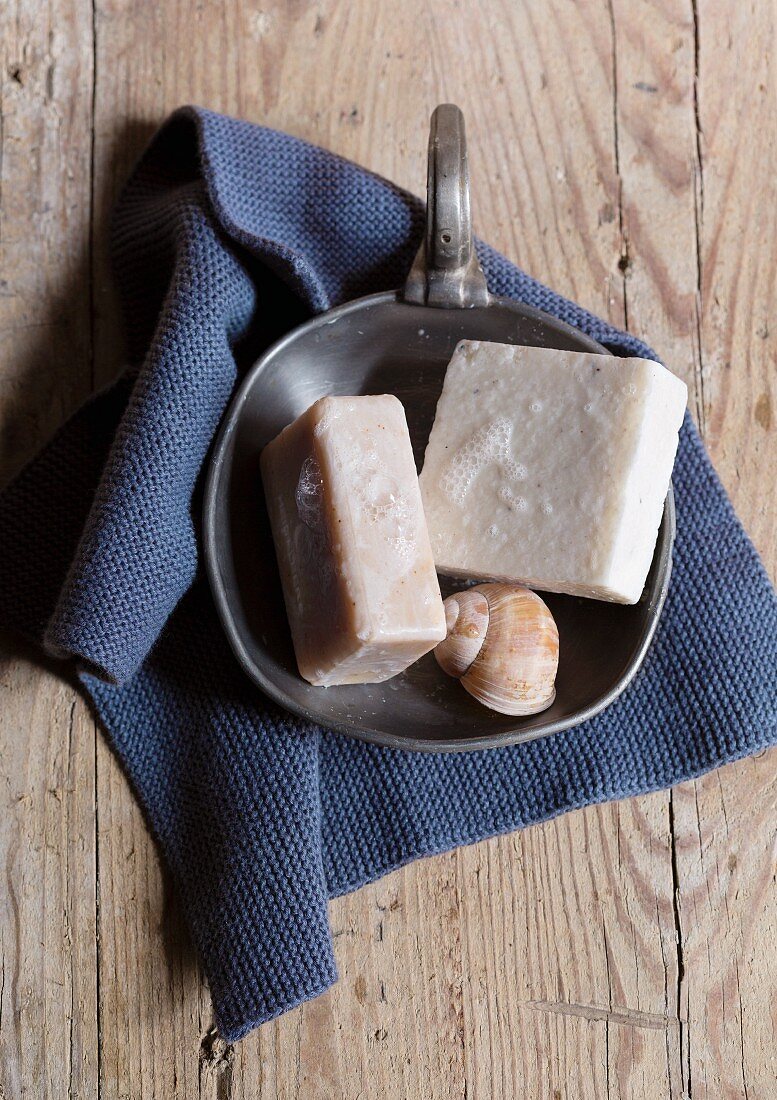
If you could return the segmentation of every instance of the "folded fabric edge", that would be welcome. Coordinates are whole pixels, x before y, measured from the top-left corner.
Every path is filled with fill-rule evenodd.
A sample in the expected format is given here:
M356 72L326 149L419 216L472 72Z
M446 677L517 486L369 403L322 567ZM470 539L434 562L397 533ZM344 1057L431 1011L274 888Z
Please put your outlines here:
M570 813L590 807L616 803L634 798L671 790L687 782L692 782L724 766L737 763L774 748L777 743L777 716L774 724L756 744L702 765L675 779L666 780L647 786L637 786L626 792L621 791L616 796L611 792L604 793L597 797L583 799L555 809L548 814L519 823L510 823L487 832L466 832L447 839L431 847L416 850L381 866L373 875L344 883L333 884L329 896L330 901L349 894L411 864L419 859L445 854L457 848L471 846L478 843L519 832L534 826L546 824Z
M229 211L221 201L215 182L215 172L206 147L204 127L208 117L228 118L208 109L192 105L182 105L171 114L154 137L154 142L165 129L179 121L185 121L192 125L195 133L197 156L207 188L207 195L216 218L238 244L253 252L260 244L265 251L263 257L267 261L268 254L280 261L287 284L304 300L314 314L330 309L332 304L315 271L300 255L280 242L266 237L259 238L246 232L231 216ZM311 144L280 131L273 131L286 139L296 141L303 145ZM254 123L245 123L266 130L271 129Z
M216 953L196 921L197 908L188 888L186 867L174 859L169 835L159 828L141 778L135 774L112 731L116 726L116 716L105 703L121 699L122 685L118 685L118 691L104 690L105 677L81 673L73 682L101 728L106 741L118 761L122 773L142 813L144 823L150 834L165 874L176 896L182 900L180 915L199 960L211 995L214 1019L219 1034L228 1042L235 1042L259 1026L316 997L331 987L338 979L331 928L328 918L328 898L324 872L319 857L320 897L323 919L318 951L314 951L309 943L305 969L297 971L297 980L268 989L266 969L263 965L261 938L243 934L237 942L220 938L222 948L229 944L227 954L239 962L226 979L213 955L225 956L220 948Z

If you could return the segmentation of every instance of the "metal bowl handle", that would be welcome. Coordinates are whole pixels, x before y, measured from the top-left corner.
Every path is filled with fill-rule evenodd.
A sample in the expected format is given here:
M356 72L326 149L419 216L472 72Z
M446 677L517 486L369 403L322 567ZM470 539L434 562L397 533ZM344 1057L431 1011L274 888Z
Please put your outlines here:
M425 235L404 287L404 299L408 302L442 308L469 308L488 305L489 297L484 274L478 262L472 240L468 163L464 119L461 110L453 104L441 104L432 113L428 151L427 212Z

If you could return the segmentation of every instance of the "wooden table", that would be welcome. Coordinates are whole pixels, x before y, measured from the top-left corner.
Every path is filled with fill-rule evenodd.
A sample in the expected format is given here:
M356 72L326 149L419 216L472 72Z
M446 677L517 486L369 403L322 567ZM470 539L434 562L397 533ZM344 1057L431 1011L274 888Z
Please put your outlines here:
M476 231L533 274L651 343L689 384L692 410L739 513L774 576L777 565L777 318L777 74L775 5L727 0L586 1L344 0L329 3L232 0L5 0L2 10L2 177L0 277L1 471L9 476L91 390L113 376L122 358L105 248L106 215L133 160L168 110L189 100L290 131L343 153L421 194L428 113L439 100L457 101L468 119ZM214 1035L209 995L148 833L119 768L80 697L9 642L4 646L0 778L0 1098L36 1098L397 1098L751 1098L777 1097L777 897L774 862L777 752L763 754L673 790L572 814L546 825L416 864L330 906L341 980L333 991L228 1048Z

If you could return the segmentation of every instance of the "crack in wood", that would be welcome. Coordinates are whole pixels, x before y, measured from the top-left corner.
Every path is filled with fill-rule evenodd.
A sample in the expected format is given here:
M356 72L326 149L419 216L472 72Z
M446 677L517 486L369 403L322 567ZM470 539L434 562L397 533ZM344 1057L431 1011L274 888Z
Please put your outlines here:
M698 362L696 396L695 403L699 429L706 440L706 404L702 336L703 253L704 181L701 141L702 131L700 117L699 92L699 55L700 49L698 0L690 0L692 17L694 54L694 67L692 87L695 144L694 151L693 173L694 185L693 189L696 256L695 330L694 337L697 349Z
M0 80L0 215L3 209L3 196L4 172L4 138L5 124L4 99L2 94L3 82L4 81ZM3 248L3 229L4 219L0 216L0 248Z
M669 1013L669 972L666 955L664 948L664 940L663 927L659 910L658 895L656 891L655 902L656 926L659 930L659 940L661 955L661 960L664 973L664 997L665 1015L667 1019L676 1019ZM670 1031L667 1027L665 1031L665 1044L667 1072L671 1095L677 1095L672 1090L672 1084L677 1067L673 1060L670 1039ZM680 1072L682 1080L682 1071L680 1065Z
M12 873L21 842L18 828L9 846L6 859L5 875L6 881L6 895L10 903L13 928L13 960L18 960L22 954L21 916L18 896ZM17 1064L18 1073L22 1063L22 1037L19 1024L19 1015L16 1010L19 1003L19 982L21 975L21 969L16 961L12 971L9 995L11 1012L10 1020L15 1033Z
M672 889L672 908L676 945L677 980L676 992L677 1017L679 1022L680 1038L679 1048L681 1079L684 1095L690 1100L691 1094L690 1034L687 1020L683 1020L680 1013L685 980L684 946L680 914L680 889L674 807L675 790L671 789L669 796L669 828L671 859ZM686 1066L683 1066L683 1046L686 1050Z
M89 158L89 208L87 249L89 269L88 286L89 336L90 344L89 351L91 374L91 388L95 389L96 379L95 348L96 344L95 277L95 226L96 204L96 117L98 58L97 33L97 0L91 0L92 71L91 90L91 124Z
M623 181L621 173L620 156L618 86L617 35L613 0L607 0L611 37L611 66L614 164L617 186L617 198L618 226L621 245L617 267L621 274L624 328L628 331L629 325L628 296L626 279L631 266L628 238L624 228L623 205Z
M101 968L102 962L101 951L100 916L100 863L99 828L98 769L97 740L99 735L97 723L93 721L93 762L94 808L93 818L94 824L95 880L94 899L95 929L95 998L96 1018L97 1092L98 1100L103 1096L103 1034L101 988Z
M304 1004L297 1017L297 1025L294 1034L294 1074L295 1088L296 1096L300 1094L302 1075L302 1028L305 1011Z
M606 927L603 923L603 937L609 1008L604 1018L605 1028L605 1076L607 1097L609 1098L611 1094L610 1083L610 1025L612 1018L612 984L610 966L610 954L608 940L606 931Z
M70 1000L68 1018L68 1096L70 1100L76 1095L76 1083L74 1079L75 1061L74 1057L75 1001L76 974L74 969L73 948L73 939L70 918L70 907L71 899L69 895L70 870L69 846L66 842L63 849L64 867L64 875L66 895L63 911L64 937L68 952L70 968ZM67 734L66 757L64 771L64 780L67 792L72 796L74 791L72 772L72 762L73 738L77 698L74 697L69 708ZM70 799L66 799L64 803L65 824L69 833L70 817L69 819Z
M88 335L88 357L91 389L95 389L96 377L95 351L97 321L95 303L95 227L96 205L96 122L98 45L97 40L97 25L98 21L97 0L91 0L90 8L91 20L91 61L92 65L89 112L90 118L88 173L89 177L88 201L89 205L87 251L88 274L87 283ZM98 739L100 735L97 723L93 718L93 736L92 740L94 805L93 814L94 857L95 862L94 909L95 931L95 984L97 1099L103 1098L104 1062L103 1010L101 983L102 954L100 921L101 917L100 848L98 781Z
M68 1068L68 1097L72 1100L74 1094L74 1031L75 1009L75 987L74 976L72 970L72 955L71 958L71 974L70 997L70 1005L68 1027L68 1057L69 1061Z
M737 982L737 992L739 1011L739 1026L740 1042L742 1054L741 1064L741 1069L744 1100L748 1100L748 1087L745 1067L744 1052L745 1048L743 1026L743 1017L744 1013L743 1008L741 992L741 986L738 961L735 957L735 970Z
M200 1041L199 1063L200 1071L199 1075L200 1093L202 1095L203 1078L210 1076L215 1088L215 1100L231 1100L235 1053L235 1047L220 1037L215 1026L211 1026Z

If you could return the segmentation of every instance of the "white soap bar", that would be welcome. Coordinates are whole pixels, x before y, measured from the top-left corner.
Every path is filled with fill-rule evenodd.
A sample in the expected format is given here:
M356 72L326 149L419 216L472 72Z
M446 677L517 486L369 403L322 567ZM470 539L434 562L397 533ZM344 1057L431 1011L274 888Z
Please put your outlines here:
M661 365L649 360L463 340L456 349L446 374L420 481L437 571L456 576L521 582L534 588L624 603L638 602L651 564L687 399L686 385Z
M261 471L296 657L301 675L315 686L380 682L399 673L446 637L445 614L431 551L404 408L394 395L321 398L262 450Z

